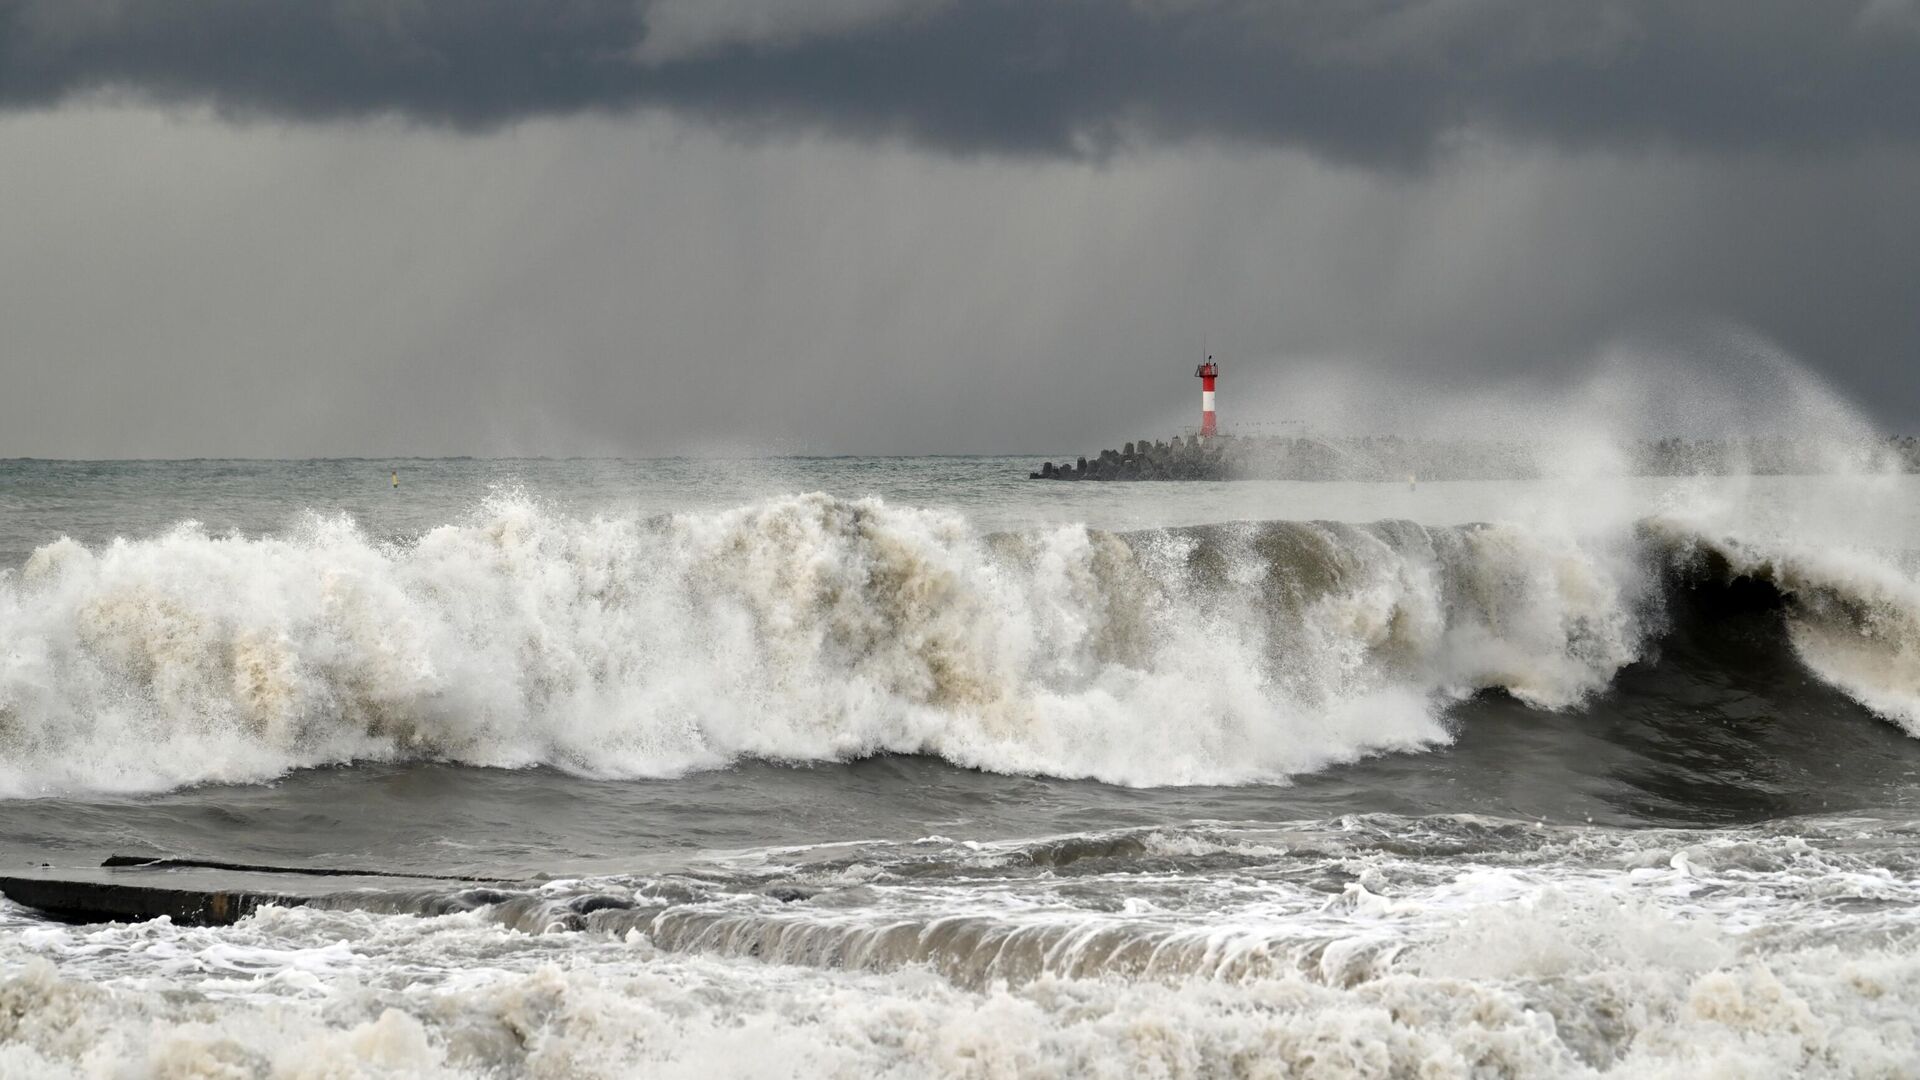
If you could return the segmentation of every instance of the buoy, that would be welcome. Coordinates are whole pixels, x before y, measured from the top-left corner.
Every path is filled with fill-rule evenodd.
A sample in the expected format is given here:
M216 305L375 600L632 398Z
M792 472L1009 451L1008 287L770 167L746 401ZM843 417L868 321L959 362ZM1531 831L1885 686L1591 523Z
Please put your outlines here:
M398 474L397 476L397 470L392 473L392 486L395 490L399 487Z

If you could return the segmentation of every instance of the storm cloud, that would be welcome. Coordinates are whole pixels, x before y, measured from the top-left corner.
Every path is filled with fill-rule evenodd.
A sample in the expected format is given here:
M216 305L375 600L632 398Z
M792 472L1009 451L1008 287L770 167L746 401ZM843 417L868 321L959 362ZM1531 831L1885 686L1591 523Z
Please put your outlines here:
M1834 388L1884 429L1920 430L1920 304L1920 1L1562 0L976 0L0 0L0 454L75 456L1030 452L1058 458L1190 424L1200 342L1225 362L1221 412L1228 425L1293 421L1399 431L1443 400L1556 401L1607 376L1688 415L1738 389L1779 413L1760 373L1790 369Z
M656 109L753 132L816 130L968 153L1102 157L1124 147L1201 139L1306 149L1330 160L1417 167L1457 138L1483 135L1576 148L1684 147L1712 151L1811 152L1920 138L1920 5L1911 0L1817 3L1768 0L1360 0L1350 3L1226 0L550 0L171 0L0 0L0 104L19 110L100 94L211 107L228 117L318 121L382 116L481 131L533 117Z

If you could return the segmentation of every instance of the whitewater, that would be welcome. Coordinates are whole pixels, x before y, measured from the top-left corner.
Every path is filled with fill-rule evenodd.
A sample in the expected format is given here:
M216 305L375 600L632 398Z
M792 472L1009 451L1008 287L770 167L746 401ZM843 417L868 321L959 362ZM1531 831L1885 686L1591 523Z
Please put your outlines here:
M0 593L0 727L9 743L0 792L139 791L210 781L263 781L293 769L368 760L430 760L509 768L543 764L598 777L669 777L741 760L840 761L881 753L931 754L964 767L1144 786L1273 782L1363 755L1446 743L1446 705L1489 689L1550 712L1583 701L1658 641L1674 577L1714 557L1721 577L1763 577L1797 598L1790 632L1810 667L1892 721L1920 724L1920 589L1887 560L1754 544L1667 516L1574 536L1508 524L1252 522L1114 533L1079 525L986 534L959 513L808 493L718 511L573 518L522 494L491 496L466 517L408 541L375 541L348 516L308 515L284 536L213 535L195 522L93 548L65 538L36 549Z
M931 754L965 767L1142 785L1269 782L1370 752L1444 742L1441 702L1490 687L1548 709L1572 704L1638 655L1649 617L1631 556L1508 528L1432 529L1410 524L1261 523L1116 535L1082 526L983 535L957 514L810 493L713 513L571 519L520 496L490 499L464 522L434 528L412 543L375 544L348 517L311 518L286 537L213 536L194 524L96 550L65 540L38 549L7 588L1 613L10 660L0 686L0 717L21 753L10 757L4 790L141 790L202 781L261 781L295 768L363 760L441 760L500 767L546 764L597 776L671 776L740 760L835 761L882 753Z
M441 875L253 915L230 927L62 924L0 900L0 1073L27 1076L975 1075L1376 1076L1911 1075L1920 1070L1920 907L1920 478L1902 475L1638 478L1589 474L1504 483L1025 485L1018 461L950 458L683 462L0 462L0 861L79 866L124 853Z

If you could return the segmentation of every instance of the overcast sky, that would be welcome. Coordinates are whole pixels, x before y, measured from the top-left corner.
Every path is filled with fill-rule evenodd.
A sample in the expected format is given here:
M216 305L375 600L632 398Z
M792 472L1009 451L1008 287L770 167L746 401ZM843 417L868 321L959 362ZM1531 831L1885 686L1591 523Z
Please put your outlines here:
M1082 452L1190 422L1201 338L1222 361L1225 420L1327 419L1326 387L1349 392L1341 424L1396 424L1436 395L1551 394L1622 360L1655 399L1670 373L1708 365L1738 386L1744 365L1801 364L1892 431L1920 426L1920 2L1774 2L1131 0L0 0L0 456Z

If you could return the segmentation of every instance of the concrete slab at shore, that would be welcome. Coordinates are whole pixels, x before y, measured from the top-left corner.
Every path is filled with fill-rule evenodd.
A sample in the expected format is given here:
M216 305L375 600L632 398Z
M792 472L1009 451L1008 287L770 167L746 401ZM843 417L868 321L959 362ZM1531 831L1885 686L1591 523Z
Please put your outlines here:
M263 906L302 906L359 907L358 897L373 905L400 889L416 889L437 876L310 868L255 868L233 864L185 865L167 860L145 861L115 857L102 866L24 868L0 874L0 896L65 922L81 923L142 921L166 916L179 925L218 926L233 924Z

